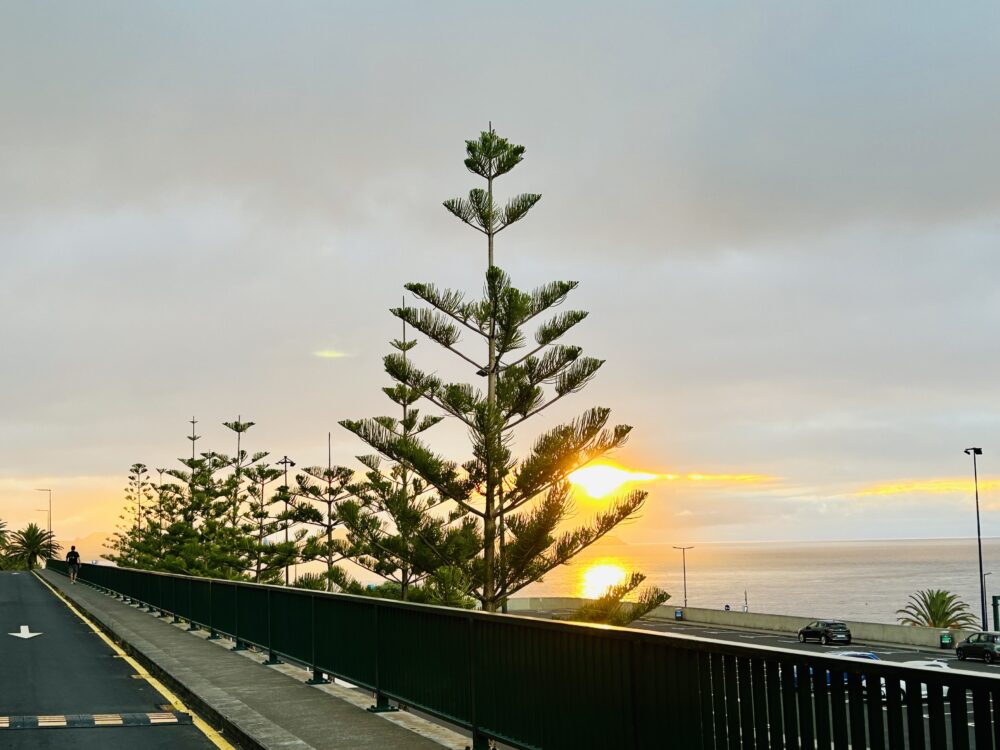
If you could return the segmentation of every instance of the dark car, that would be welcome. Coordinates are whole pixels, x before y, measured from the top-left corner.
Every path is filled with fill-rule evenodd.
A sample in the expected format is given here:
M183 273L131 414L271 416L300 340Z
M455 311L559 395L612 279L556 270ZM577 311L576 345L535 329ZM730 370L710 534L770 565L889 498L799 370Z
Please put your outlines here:
M823 645L834 643L850 645L852 639L850 630L844 622L832 620L815 621L798 630L798 640L803 643L810 639L817 640Z
M988 664L992 664L1000 660L1000 632L982 632L972 634L956 646L956 655L959 660L964 660L968 658L981 658Z

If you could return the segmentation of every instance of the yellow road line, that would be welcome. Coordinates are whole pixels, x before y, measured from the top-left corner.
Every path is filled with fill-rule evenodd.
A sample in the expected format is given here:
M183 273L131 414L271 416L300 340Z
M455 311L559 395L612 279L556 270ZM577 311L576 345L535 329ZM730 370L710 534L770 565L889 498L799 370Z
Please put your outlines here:
M194 724L214 745L222 750L237 750L221 734L206 723L203 719L184 704L178 697L123 650L102 631L71 602L33 570L33 575L72 611L76 615L120 657L124 659L156 690L168 701L175 710L190 714Z

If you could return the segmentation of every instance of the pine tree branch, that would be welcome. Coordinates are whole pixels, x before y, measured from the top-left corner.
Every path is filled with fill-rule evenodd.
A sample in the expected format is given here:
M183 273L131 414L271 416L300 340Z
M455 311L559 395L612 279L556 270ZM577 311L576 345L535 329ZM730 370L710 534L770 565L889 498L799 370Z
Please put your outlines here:
M543 411L563 398L563 397L569 393L564 393L558 395L546 403L530 412L512 423L506 425L506 429L512 429Z
M429 393L424 393L423 397L432 403L445 411L462 422L469 428L475 429L475 425L473 421L469 420L465 415L455 410Z
M432 284L422 283L408 283L403 287L416 296L470 330L486 338L487 334L479 328L468 322L472 314L472 306L464 302L464 297L460 292L446 289L443 293Z
M443 206L450 212L464 223L482 234L489 234L484 229L477 225L476 221L476 214L474 209L468 200L464 198L456 198L444 201Z
M542 197L540 194L521 194L511 198L503 210L499 228L494 232L497 234L526 216L528 212Z
M432 340L444 346L450 346L458 342L460 338L457 328L446 318L450 317L435 310L419 307L402 307L400 308L392 308L390 312L405 323L411 326Z

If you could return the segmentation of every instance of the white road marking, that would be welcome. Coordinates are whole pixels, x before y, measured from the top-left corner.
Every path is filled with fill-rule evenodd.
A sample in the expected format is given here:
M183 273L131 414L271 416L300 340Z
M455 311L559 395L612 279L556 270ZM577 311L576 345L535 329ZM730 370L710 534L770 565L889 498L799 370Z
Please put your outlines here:
M31 633L28 625L20 625L20 632L16 633L8 633L8 635L26 640L37 636L43 634L37 632Z

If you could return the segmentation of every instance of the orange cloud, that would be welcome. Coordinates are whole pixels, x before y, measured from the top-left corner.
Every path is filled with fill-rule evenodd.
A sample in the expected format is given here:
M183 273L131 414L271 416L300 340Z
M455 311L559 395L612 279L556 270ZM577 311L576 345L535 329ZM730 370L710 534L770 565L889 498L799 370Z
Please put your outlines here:
M975 490L973 479L937 478L935 479L899 480L871 485L853 494L857 496L880 496L906 494L926 494L937 495L960 494L972 494ZM1000 489L1000 479L980 479L978 484L980 493L992 490Z
M770 483L778 481L777 477L761 474L658 473L635 471L611 464L602 463L584 467L574 472L569 476L569 480L592 498L601 498L613 492L628 483L637 482L664 481L672 482L683 481L702 483L731 484L753 484Z

